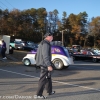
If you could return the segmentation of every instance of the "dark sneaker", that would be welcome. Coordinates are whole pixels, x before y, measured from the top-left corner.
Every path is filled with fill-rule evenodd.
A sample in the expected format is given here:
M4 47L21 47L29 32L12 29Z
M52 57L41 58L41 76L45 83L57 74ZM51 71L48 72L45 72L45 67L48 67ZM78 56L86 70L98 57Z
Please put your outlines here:
M46 99L48 97L42 96L34 95L34 99Z
M55 94L55 91L50 92L52 93L48 93L48 95L51 95Z

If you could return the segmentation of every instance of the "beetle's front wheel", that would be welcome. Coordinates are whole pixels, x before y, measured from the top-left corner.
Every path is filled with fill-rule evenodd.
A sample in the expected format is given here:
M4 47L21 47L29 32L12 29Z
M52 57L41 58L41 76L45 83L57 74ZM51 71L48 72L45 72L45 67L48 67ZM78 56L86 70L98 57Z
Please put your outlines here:
M31 63L30 60L26 58L25 60L24 58L24 65L28 66L32 64Z

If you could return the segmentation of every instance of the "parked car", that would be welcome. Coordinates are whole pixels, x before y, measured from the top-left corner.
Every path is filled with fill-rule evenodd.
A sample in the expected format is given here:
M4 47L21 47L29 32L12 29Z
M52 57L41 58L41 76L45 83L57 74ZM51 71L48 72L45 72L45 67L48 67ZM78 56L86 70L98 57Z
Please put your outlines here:
M96 62L100 61L100 55L99 55L96 53L92 51L85 51L87 50L84 51L80 53L76 53L70 54L73 56L73 60L87 60L91 61Z
M15 40L17 41L10 40L10 44L13 48L14 49L23 49L23 45L24 47L26 43L24 42L26 41L19 41Z
M9 49L9 54L13 54L13 48L10 44Z
M51 47L52 61L55 67L55 69L59 69L59 70L64 68L64 67L68 68L70 66L68 65L74 64L72 57L70 56L68 51L65 47L59 46L53 46ZM25 56L22 60L23 64L27 66L31 65L35 65L36 63L35 59L35 55L37 51L38 50L34 50L32 51Z
M12 48L15 49L15 42L11 40L10 41L10 46L14 47Z
M23 49L23 46L22 41L15 41L15 49Z
M38 46L37 44L33 43L27 43L25 44L27 45L23 46L23 50L31 51L32 50L37 50Z
M100 50L95 48L95 49L92 50L99 55L100 55Z
M100 49L97 54L100 55Z

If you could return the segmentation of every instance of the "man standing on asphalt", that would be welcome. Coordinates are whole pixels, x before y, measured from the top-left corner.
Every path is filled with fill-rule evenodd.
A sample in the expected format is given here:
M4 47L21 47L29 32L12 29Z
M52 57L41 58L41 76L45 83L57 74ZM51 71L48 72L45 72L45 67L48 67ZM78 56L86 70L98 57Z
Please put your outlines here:
M2 57L3 59L7 59L5 55L6 50L7 48L6 49L6 44L4 40L2 39L1 52Z
M47 98L44 96L43 95L43 91L46 84L46 88L48 95L51 95L55 93L55 91L52 91L52 82L51 75L51 71L53 71L53 69L51 59L51 47L50 43L53 39L53 35L50 33L46 33L44 36L44 40L42 41L41 42L38 48L36 58L36 65L40 67L41 68L40 79L39 80L37 94L35 95L34 96L35 99L42 99L40 98L45 99Z

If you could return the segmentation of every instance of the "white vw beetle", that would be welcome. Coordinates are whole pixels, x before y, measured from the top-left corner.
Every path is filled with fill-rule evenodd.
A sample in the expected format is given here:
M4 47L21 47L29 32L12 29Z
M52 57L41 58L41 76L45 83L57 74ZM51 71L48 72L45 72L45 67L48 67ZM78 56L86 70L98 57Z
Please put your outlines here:
M55 67L55 69L61 69L65 67L67 68L70 66L68 65L74 64L73 59L69 54L68 50L64 47L60 46L53 46L51 47L52 61ZM35 57L36 51L32 51L26 55L23 59L22 62L25 63L23 64L27 66L31 65L35 65L36 64Z

